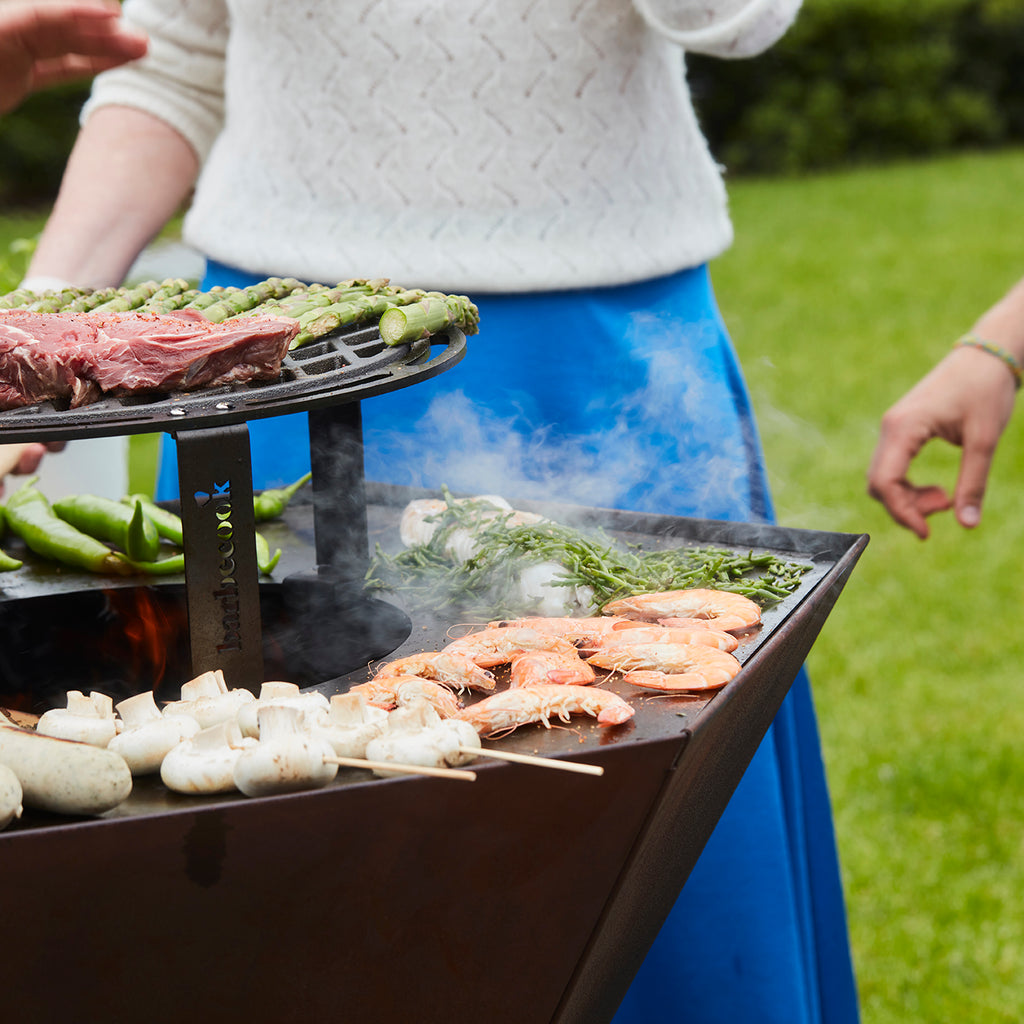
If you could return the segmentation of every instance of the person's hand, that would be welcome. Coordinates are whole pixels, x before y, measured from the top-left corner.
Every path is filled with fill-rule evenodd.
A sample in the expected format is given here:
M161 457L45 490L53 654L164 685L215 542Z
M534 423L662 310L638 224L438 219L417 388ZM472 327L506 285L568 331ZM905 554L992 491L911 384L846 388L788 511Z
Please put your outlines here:
M120 19L120 5L113 0L8 0L0 4L0 114L13 110L29 93L65 81L89 76L143 56L147 48L146 36L126 27Z
M979 524L984 494L994 452L1013 410L1016 391L1012 373L992 355L974 348L961 347L955 349L886 412L881 421L880 437L868 470L868 493L883 504L893 519L923 539L930 535L926 517L953 507L958 522L969 529ZM934 437L962 447L961 462L953 497L939 485L916 486L908 478L909 465L925 444Z
M51 444L33 443L9 444L0 445L0 496L4 491L4 481L7 474L24 475L33 474L48 451L61 451L65 446L65 442L56 442Z

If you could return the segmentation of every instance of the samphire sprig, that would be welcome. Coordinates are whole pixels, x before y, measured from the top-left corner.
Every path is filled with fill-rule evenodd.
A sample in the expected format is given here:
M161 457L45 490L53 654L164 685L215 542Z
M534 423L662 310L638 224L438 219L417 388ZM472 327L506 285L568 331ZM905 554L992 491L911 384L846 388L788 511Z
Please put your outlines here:
M366 576L367 589L395 592L412 606L491 618L506 618L530 613L530 603L521 599L517 579L528 566L554 562L563 567L551 584L592 595L591 606L580 611L595 612L611 600L630 594L699 587L726 590L748 596L765 609L795 592L810 565L751 550L745 554L720 548L687 545L663 550L643 550L638 546L621 544L598 529L586 532L547 520L530 524L516 524L514 512L501 512L485 502L452 502L447 494L448 507L434 518L437 526L430 540L389 556L378 544ZM450 552L451 537L458 531L469 531L476 540L471 557L461 561Z

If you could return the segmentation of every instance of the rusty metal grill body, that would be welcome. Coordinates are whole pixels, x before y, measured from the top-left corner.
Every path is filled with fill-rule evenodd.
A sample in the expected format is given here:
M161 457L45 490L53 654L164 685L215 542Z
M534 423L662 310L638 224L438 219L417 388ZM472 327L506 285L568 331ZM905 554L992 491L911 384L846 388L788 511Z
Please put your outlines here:
M4 896L9 919L18 922L18 943L7 951L7 971L19 981L5 997L18 1019L138 1015L142 1007L149 1022L176 1021L199 1007L222 1021L307 1021L315 1014L356 1022L459 1022L593 1024L609 1021L863 550L867 537L541 504L529 506L561 522L602 527L626 541L648 547L689 543L771 551L812 564L798 592L765 615L764 626L736 651L745 667L717 696L652 696L612 684L637 710L629 724L609 730L583 719L566 729L525 728L495 743L508 749L601 764L606 773L599 778L479 760L474 784L422 778L379 779L352 769L324 790L261 799L180 797L143 778L125 804L98 820L69 821L32 813L0 836L0 869L13 883ZM317 568L315 510L297 504L270 538L285 547L281 580L262 584L264 591ZM401 507L424 492L367 484L368 540L394 546ZM394 657L440 646L451 623L416 615ZM317 685L327 695L368 677L365 667ZM36 586L30 578L9 600L30 596ZM337 621L320 623L321 630L345 628Z

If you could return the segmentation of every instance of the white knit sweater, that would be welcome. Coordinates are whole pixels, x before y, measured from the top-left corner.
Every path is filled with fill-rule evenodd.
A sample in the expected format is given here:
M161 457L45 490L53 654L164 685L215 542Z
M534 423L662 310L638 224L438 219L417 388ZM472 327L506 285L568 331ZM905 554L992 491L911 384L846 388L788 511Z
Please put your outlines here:
M759 53L783 35L801 0L163 0L126 0L125 17L149 32L152 50L144 62L100 75L83 117L102 104L122 104L146 110L177 129L200 155L202 169L185 226L186 240L209 257L260 274L290 274L306 280L336 281L352 276L384 276L403 284L468 292L517 291L609 285L650 278L707 261L728 247L732 237L723 184L696 122L685 80L683 50L736 58Z

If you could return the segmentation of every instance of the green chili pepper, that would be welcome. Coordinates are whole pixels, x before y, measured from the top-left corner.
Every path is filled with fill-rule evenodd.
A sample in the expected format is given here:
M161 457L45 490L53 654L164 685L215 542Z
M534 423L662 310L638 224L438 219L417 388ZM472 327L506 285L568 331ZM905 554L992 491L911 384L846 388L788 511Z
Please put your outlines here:
M267 575L271 573L277 564L280 558L282 553L280 548L271 556L268 542L259 532L255 532L257 564L260 572Z
M183 540L182 518L173 512L160 506L147 496L142 494L133 494L122 498L122 502L128 505L140 503L148 518L153 522L159 535L181 547Z
M162 576L179 574L184 572L185 566L184 554L180 552L163 559L146 561L131 561L130 565L135 571L149 575Z
M11 556L0 548L0 572L12 571L21 568L23 562Z
M98 539L82 531L57 515L44 495L33 486L38 477L31 477L8 498L6 509L7 521L11 528L33 552L51 560L97 573L128 575L132 568L125 558L113 551Z
M131 560L131 565L136 571L151 575L171 575L184 572L185 566L185 557L183 551L160 560ZM282 552L279 548L271 556L268 543L262 535L255 533L256 545L257 563L259 571L264 574L270 574L280 559Z
M53 511L60 517L81 531L97 539L111 542L120 548L134 561L153 561L158 557L160 537L153 522L142 514L136 519L136 512L119 501L90 494L74 494L53 502Z
M254 495L254 509L256 522L260 522L279 517L300 488L311 479L312 474L308 473L291 484L281 488L265 490L258 494Z

